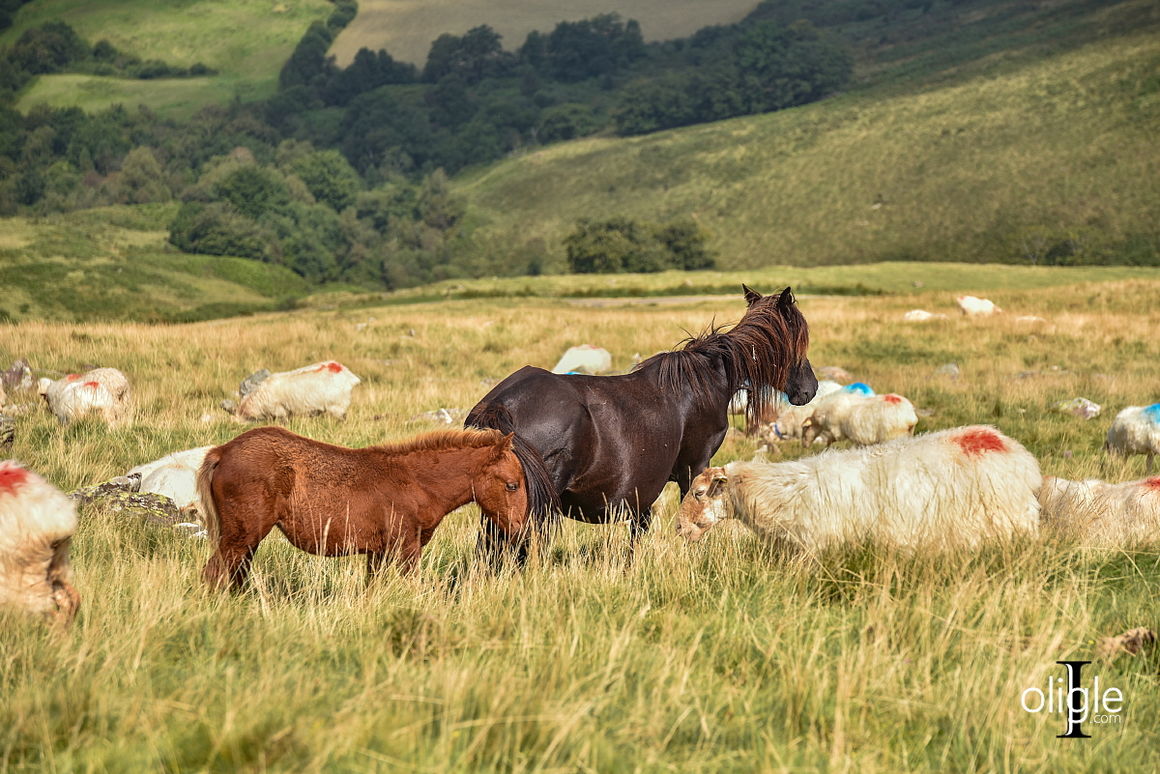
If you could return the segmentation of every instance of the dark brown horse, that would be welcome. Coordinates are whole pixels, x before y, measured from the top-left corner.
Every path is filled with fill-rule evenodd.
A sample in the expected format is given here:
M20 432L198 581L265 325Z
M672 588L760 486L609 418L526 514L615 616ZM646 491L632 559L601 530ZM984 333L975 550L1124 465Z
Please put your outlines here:
M652 505L668 481L676 481L683 498L692 480L707 466L729 427L727 408L731 397L742 387L749 389L748 414L752 422L763 414L776 391L786 391L791 403L801 406L811 400L818 385L807 358L808 327L788 287L779 295L763 296L743 285L748 308L742 319L727 332L715 328L688 340L681 350L658 354L640 363L631 373L619 376L558 375L527 365L498 384L470 411L465 424L515 433L515 450L536 489L528 497L537 529L542 529L558 511L583 522L605 523L629 516L632 544L650 524ZM496 558L505 537L485 520L481 544ZM519 545L522 559L527 547Z
M521 466L512 449L512 438L494 430L443 431L426 434L406 443L352 449L310 440L275 426L254 429L208 452L198 475L198 491L207 515L207 526L217 549L205 567L204 578L209 585L241 587L248 575L251 561L260 541L277 525L294 547L328 557L362 552L368 555L368 577L372 579L389 555L407 572L417 564L422 549L447 513L473 500L478 503L490 525L511 539L523 528L528 510L527 490Z

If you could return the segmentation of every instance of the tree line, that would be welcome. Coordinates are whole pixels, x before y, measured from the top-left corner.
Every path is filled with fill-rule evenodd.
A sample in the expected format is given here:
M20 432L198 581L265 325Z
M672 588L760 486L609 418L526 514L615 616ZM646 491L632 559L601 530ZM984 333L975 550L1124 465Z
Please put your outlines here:
M37 106L23 114L15 109L16 96L38 74L69 72L141 78L211 75L205 64L182 69L159 61L142 61L102 40L90 45L62 21L27 30L0 55L0 215L58 212L109 204L179 202L169 238L181 250L280 263L314 282L346 282L392 288L480 272L533 273L542 269L543 256L519 256L509 266L472 265L466 208L450 194L446 175L530 147L597 133L633 134L798 104L840 89L850 74L850 58L840 41L803 21L787 24L765 18L705 29L684 40L645 44L640 24L611 13L558 24L549 32L531 32L516 50L505 50L501 36L486 25L436 38L422 67L397 61L386 51L360 50L348 66L340 68L327 53L335 37L358 13L354 0L337 0L327 20L311 24L280 71L277 93L262 101L211 106L184 121L119 106L90 115L78 109ZM691 220L660 224L620 220L578 223L567 243L569 265L576 271L643 271L711 266L703 232ZM19 6L18 0L0 0L0 25Z

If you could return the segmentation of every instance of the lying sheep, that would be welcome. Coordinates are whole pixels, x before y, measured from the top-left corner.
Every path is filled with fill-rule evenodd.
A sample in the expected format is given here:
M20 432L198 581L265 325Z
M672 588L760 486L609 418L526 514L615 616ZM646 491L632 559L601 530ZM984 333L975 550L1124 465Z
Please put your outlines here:
M1155 455L1160 454L1160 402L1146 407L1129 406L1118 413L1108 431L1105 448L1109 452L1124 456L1139 454L1146 455L1145 475L1152 475Z
M873 539L904 546L935 542L971 546L986 539L1035 532L1039 521L1038 492L1042 482L1038 462L1022 445L989 426L966 426L855 450L826 452L790 462L774 463L737 462L704 470L694 481L678 512L678 534L694 542L723 518L736 518L762 536L810 552L841 542Z
M328 413L338 418L344 418L351 402L353 387L362 381L343 365L334 361L323 361L291 371L271 374L241 399L237 407L237 416L244 420L281 419L294 415Z
M1160 476L1118 484L1109 483L1098 480L1075 481L1049 476L1044 479L1039 496L1043 526L1091 544L1105 546L1121 546L1160 540Z
M965 316L972 317L981 317L990 316L1004 311L988 299L980 298L970 295L956 296L956 301L961 311Z
M552 369L552 373L559 374L565 374L574 373L592 375L597 375L609 372L612 368L612 360L611 355L606 349L592 345L585 344L571 347L567 350Z
M63 425L93 413L109 424L118 424L128 415L130 396L130 387L127 377L120 371L114 368L96 368L82 374L70 374L58 380L43 378L39 382L39 392L52 412Z
M69 541L76 527L77 520L74 503L41 477L12 461L0 462L0 604L54 617L66 623L72 619L79 606L80 596L72 585L68 554Z
M828 446L836 441L847 439L857 445L864 446L880 443L912 433L917 423L917 416L913 404L904 397L894 394L868 396L850 395L839 400L838 396L818 407L810 418L803 423L802 430L803 445L808 446L820 437Z
M928 311L920 309L916 309L906 312L903 317L903 320L909 322L924 322L934 320L946 320L948 315L941 313L932 313Z
M197 492L196 477L207 452L213 446L206 446L172 453L154 461L137 466L126 473L126 477L139 477L138 491L159 494L171 499L180 511L196 514L199 519L203 517L204 511Z

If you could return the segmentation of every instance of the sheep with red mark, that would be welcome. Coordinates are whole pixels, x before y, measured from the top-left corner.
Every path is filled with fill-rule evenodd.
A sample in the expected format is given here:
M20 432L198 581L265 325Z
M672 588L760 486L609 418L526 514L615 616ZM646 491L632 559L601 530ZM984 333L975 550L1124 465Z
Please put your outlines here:
M126 477L139 477L138 491L159 494L171 499L179 510L197 519L203 519L205 511L197 491L197 475L208 451L213 446L205 446L196 448L175 452L154 461L137 466L127 472Z
M864 394L873 394L873 390L861 382L843 386L831 380L820 380L814 398L803 406L794 406L781 395L775 405L776 417L767 426L766 441L796 439L801 437L803 424L812 416L816 409L827 401L840 395L853 393Z
M1039 495L1043 527L1091 545L1117 547L1160 541L1160 476L1116 484L1093 479L1077 481L1047 476Z
M55 618L66 623L72 619L79 606L79 595L71 583L68 547L77 522L74 502L41 477L13 461L0 462L0 604Z
M1150 476L1153 470L1155 456L1160 454L1160 402L1147 406L1129 406L1118 413L1108 431L1105 447L1108 452L1124 456L1142 454L1146 456L1145 475Z
M352 399L352 389L362 381L342 364L334 361L323 361L290 371L271 374L241 399L237 407L237 416L245 420L284 419L293 415L309 415L327 413L338 418L344 418Z
M800 551L811 552L839 543L871 539L901 546L936 544L970 546L989 539L1036 532L1039 521L1038 492L1042 482L1038 461L1022 445L989 426L967 426L847 451L830 451L793 461L777 463L740 462L709 468L695 478L678 511L678 534L694 542L722 519L735 518L762 536Z
M114 368L101 367L93 369L82 374L70 374L59 380L43 378L39 382L39 393L44 398L49 409L63 425L94 413L109 425L117 424L124 420L129 413L131 392L128 379L122 372Z
M859 446L878 444L906 435L912 434L918 420L913 404L905 398L896 394L862 396L852 394L845 396L836 395L819 406L803 424L802 429L803 445L809 446L820 437L828 446L836 441L847 439Z

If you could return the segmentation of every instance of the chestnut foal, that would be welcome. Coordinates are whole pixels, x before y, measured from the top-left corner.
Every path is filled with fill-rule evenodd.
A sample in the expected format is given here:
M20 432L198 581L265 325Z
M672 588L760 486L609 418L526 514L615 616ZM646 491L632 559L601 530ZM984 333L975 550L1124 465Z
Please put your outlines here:
M207 527L216 550L204 569L204 580L211 586L241 588L248 576L252 559L260 542L276 525L296 548L325 557L367 553L368 580L373 578L388 556L406 572L414 569L423 548L447 513L473 500L500 531L514 538L522 529L527 519L527 495L523 470L512 449L512 436L493 430L457 430L428 433L403 443L354 449L314 441L277 427L260 427L209 451L198 475L198 493L207 512Z

